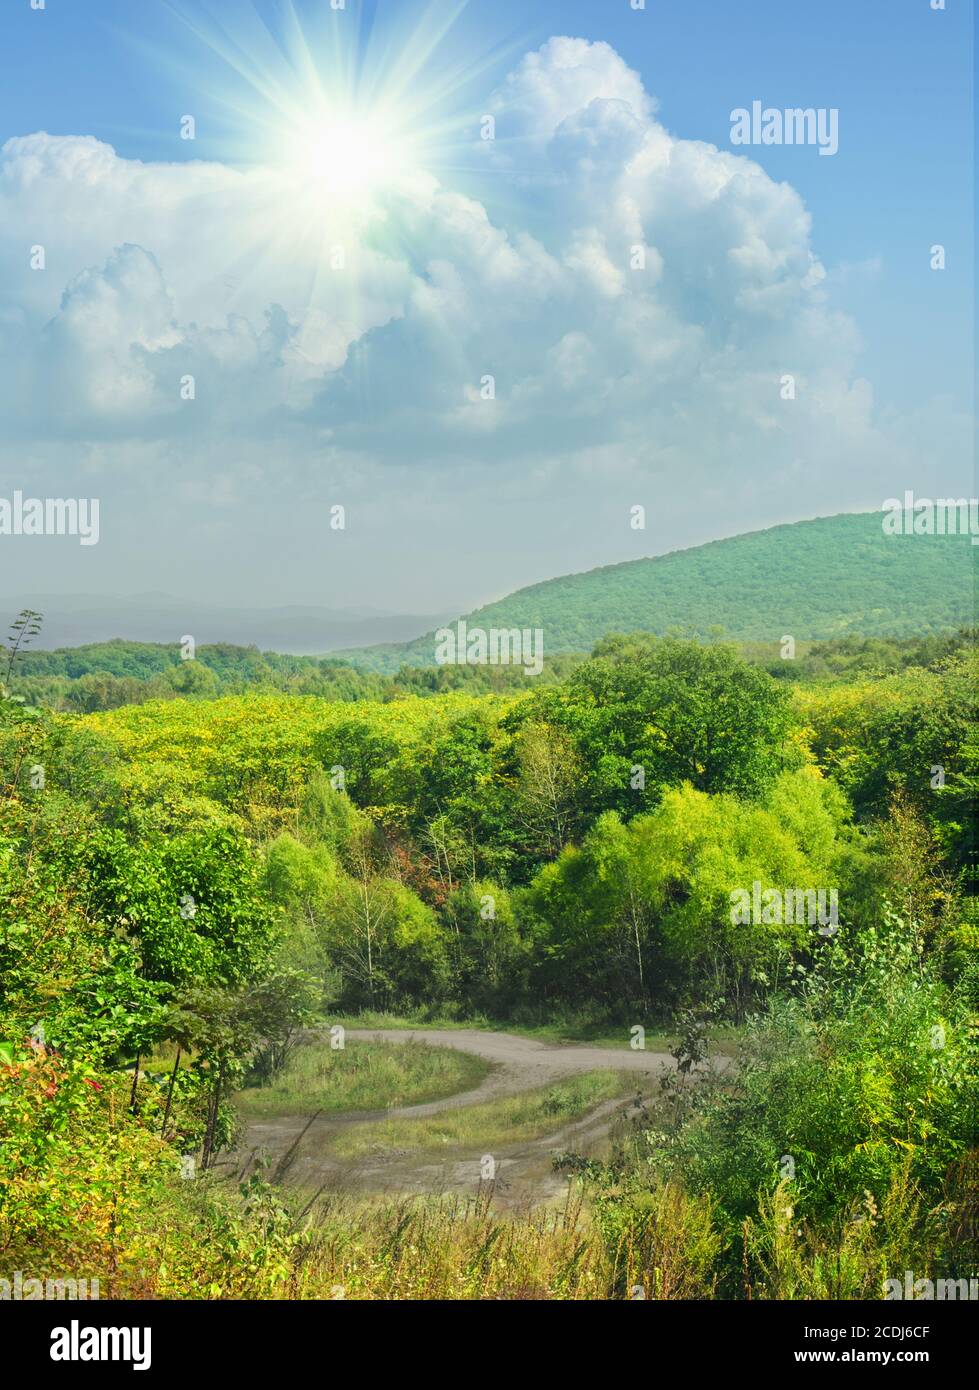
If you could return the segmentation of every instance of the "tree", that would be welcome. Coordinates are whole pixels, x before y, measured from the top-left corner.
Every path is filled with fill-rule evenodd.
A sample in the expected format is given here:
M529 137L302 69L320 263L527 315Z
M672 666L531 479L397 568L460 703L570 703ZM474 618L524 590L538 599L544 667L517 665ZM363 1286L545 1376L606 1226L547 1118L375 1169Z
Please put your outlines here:
M657 802L664 788L687 782L697 791L758 796L779 771L800 759L788 740L794 722L787 694L768 674L743 662L733 649L665 638L642 649L595 658L576 670L564 686L544 689L520 704L502 723L514 731L531 722L550 724L572 740L584 777L579 806L593 815L612 808L627 817Z
M119 830L107 830L93 836L80 857L90 909L114 927L122 927L139 946L147 979L181 985L193 980L234 987L262 974L271 960L276 938L273 912L262 896L258 867L243 836L227 827L176 835L146 834L135 845Z
M412 890L387 872L384 841L366 817L360 817L352 840L345 849L345 865L338 862L324 843L302 843L285 834L277 839L268 851L265 880L275 902L284 906L292 923L301 925L301 941L315 943L320 979L330 1003L340 1002L352 1008L381 1008L400 1000L414 1004L443 997L448 987L449 971L445 934L435 915ZM292 959L311 967L313 958L293 937Z
M763 803L747 802L727 794L710 796L688 785L668 790L655 810L624 824L616 812L603 813L577 846L568 846L554 863L544 867L521 900L543 957L543 982L571 998L584 991L614 1010L722 998L733 1015L742 1017L752 1000L776 987L794 952L806 953L817 939L818 923L796 922L794 913L771 913L771 920L734 920L732 893L751 892L756 882L768 889L834 889L841 880L849 847L843 798L814 771L805 769L780 776Z
M179 666L172 667L166 674L166 679L178 695L205 698L212 698L219 693L219 681L217 675L203 661L195 660L182 661Z
M462 998L472 1009L500 1013L515 1002L524 989L529 961L529 945L521 935L512 896L500 885L487 881L465 883L453 893L445 904L445 915L455 931L457 977L456 988Z
M21 611L12 623L9 632L9 647L0 649L8 657L3 676L3 686L8 685L18 657L34 637L40 632L43 620L42 614L28 608Z
M567 733L544 724L528 723L521 726L514 740L518 773L515 798L516 815L532 853L538 858L553 858L570 838L576 826L576 800L583 778L579 757L572 740Z
M327 951L343 973L344 1000L354 1006L388 1007L400 1001L413 1004L435 1002L446 994L449 978L445 937L433 912L406 886L379 873L364 842L356 853L352 873L338 876L320 936Z

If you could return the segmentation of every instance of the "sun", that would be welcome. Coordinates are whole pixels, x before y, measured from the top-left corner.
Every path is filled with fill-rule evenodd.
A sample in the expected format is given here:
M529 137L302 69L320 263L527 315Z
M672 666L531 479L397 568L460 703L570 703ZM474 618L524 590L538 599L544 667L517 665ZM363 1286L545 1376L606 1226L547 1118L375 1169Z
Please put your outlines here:
M268 260L281 257L312 267L305 290L310 303L361 293L363 267L372 264L364 248L383 244L389 257L411 259L416 233L412 210L426 207L436 188L461 174L477 190L487 168L477 120L488 86L504 59L526 46L516 35L506 44L475 52L453 32L470 0L413 0L412 5L333 6L297 0L227 5L219 21L210 0L167 0L167 7L194 37L193 57L180 53L180 80L186 83L188 65L210 108L200 118L210 131L212 155L241 173L254 191L253 214L241 228L234 264L246 267L242 279L257 275ZM346 275L332 273L341 263Z
M368 124L343 119L327 122L315 130L305 145L303 161L310 176L323 181L338 191L362 189L375 183L383 173L388 163L384 147L372 133Z
M229 6L219 21L202 0L167 0L167 5L194 36L199 71L194 76L213 108L211 144L230 165L266 172L277 188L287 184L301 216L306 209L368 214L378 207L385 192L463 169L480 176L486 161L472 152L480 130L475 114L484 98L488 73L495 72L505 53L497 47L476 55L452 33L471 0L416 0L409 6L336 7L290 0ZM358 20L350 11L355 8L365 11ZM518 50L516 38L503 48Z
M281 161L290 172L302 179L310 194L328 196L342 202L364 201L410 169L412 158L408 140L397 131L397 123L371 113L335 111L321 113L300 123L284 142Z

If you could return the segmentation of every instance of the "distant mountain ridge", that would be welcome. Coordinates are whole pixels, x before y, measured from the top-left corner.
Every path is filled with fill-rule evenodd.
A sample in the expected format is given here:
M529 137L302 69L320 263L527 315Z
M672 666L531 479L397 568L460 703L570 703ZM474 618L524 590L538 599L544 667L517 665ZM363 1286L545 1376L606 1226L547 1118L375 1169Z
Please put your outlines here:
M851 513L785 524L649 558L628 561L535 584L463 616L469 628L542 628L545 653L587 651L608 632L642 630L663 634L672 630L703 638L719 635L737 641L778 641L786 634L801 639L831 639L849 635L907 637L950 631L976 624L976 564L979 552L967 536L885 536L880 512ZM392 673L402 664L434 665L435 630L411 642L334 652L334 656L366 669Z
M334 610L313 605L292 605L267 608L222 606L206 602L182 600L167 594L148 593L125 598L76 595L23 594L1 599L7 624L25 606L44 613L42 632L32 645L35 650L50 650L109 642L115 639L178 645L185 634L193 636L198 645L224 643L299 655L321 655L343 646L404 642L441 619L441 615L408 615L355 608Z

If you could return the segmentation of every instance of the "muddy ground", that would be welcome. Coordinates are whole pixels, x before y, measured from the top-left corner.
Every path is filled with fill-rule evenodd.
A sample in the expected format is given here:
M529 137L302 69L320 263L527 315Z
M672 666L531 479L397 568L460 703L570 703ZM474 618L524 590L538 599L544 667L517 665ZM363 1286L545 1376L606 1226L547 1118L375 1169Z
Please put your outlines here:
M238 1150L220 1165L226 1170L248 1171L262 1154L272 1159L268 1174L274 1180L312 1192L321 1189L359 1193L475 1193L480 1187L482 1154L447 1151L446 1155L385 1149L349 1160L332 1154L328 1140L343 1127L397 1117L422 1117L542 1087L574 1074L605 1069L635 1073L636 1090L648 1101L658 1089L658 1077L676 1064L667 1053L633 1051L625 1040L621 1049L570 1044L555 1045L508 1034L476 1030L401 1029L347 1030L346 1038L394 1042L421 1041L474 1054L490 1062L492 1069L476 1088L438 1100L402 1108L312 1116L308 1114L249 1121ZM521 1206L563 1197L569 1179L552 1168L553 1154L570 1151L593 1157L606 1147L610 1128L635 1102L627 1097L601 1103L581 1118L537 1139L496 1146L494 1203L504 1206Z

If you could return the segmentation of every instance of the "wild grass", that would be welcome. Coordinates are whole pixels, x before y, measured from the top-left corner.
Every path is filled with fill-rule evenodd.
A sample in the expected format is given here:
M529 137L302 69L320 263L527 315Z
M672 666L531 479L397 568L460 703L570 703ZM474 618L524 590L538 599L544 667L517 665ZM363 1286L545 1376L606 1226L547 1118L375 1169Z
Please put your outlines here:
M613 1099L634 1089L634 1078L604 1069L571 1077L546 1087L466 1107L442 1111L436 1115L420 1118L397 1118L356 1126L339 1134L334 1141L335 1153L345 1157L356 1157L387 1148L403 1152L479 1147L481 1151L541 1137L580 1117L604 1100Z
M475 1088L491 1070L491 1064L470 1054L417 1041L402 1043L348 1040L344 1049L333 1050L327 1038L302 1044L292 1055L284 1071L268 1086L247 1088L238 1094L235 1101L244 1116L254 1118L307 1113L381 1110L430 1101Z
M976 1276L977 1269L975 1241L954 1237L955 1205L950 1203L930 1211L925 1208L922 1193L910 1177L910 1162L895 1172L880 1203L868 1192L831 1222L820 1225L800 1220L796 1214L797 1195L788 1181L781 1182L770 1194L760 1193L757 1217L745 1219L743 1230L743 1297L751 1299L798 1300L860 1300L884 1298L885 1280L897 1278L903 1291L905 1270L914 1271L914 1277Z
M319 1218L292 1279L290 1297L360 1300L516 1300L593 1299L607 1297L608 1278L603 1257L576 1183L562 1208L538 1208L522 1214L503 1216L492 1207L492 1183L473 1197L459 1198L425 1196L370 1204L344 1198L333 1202Z

